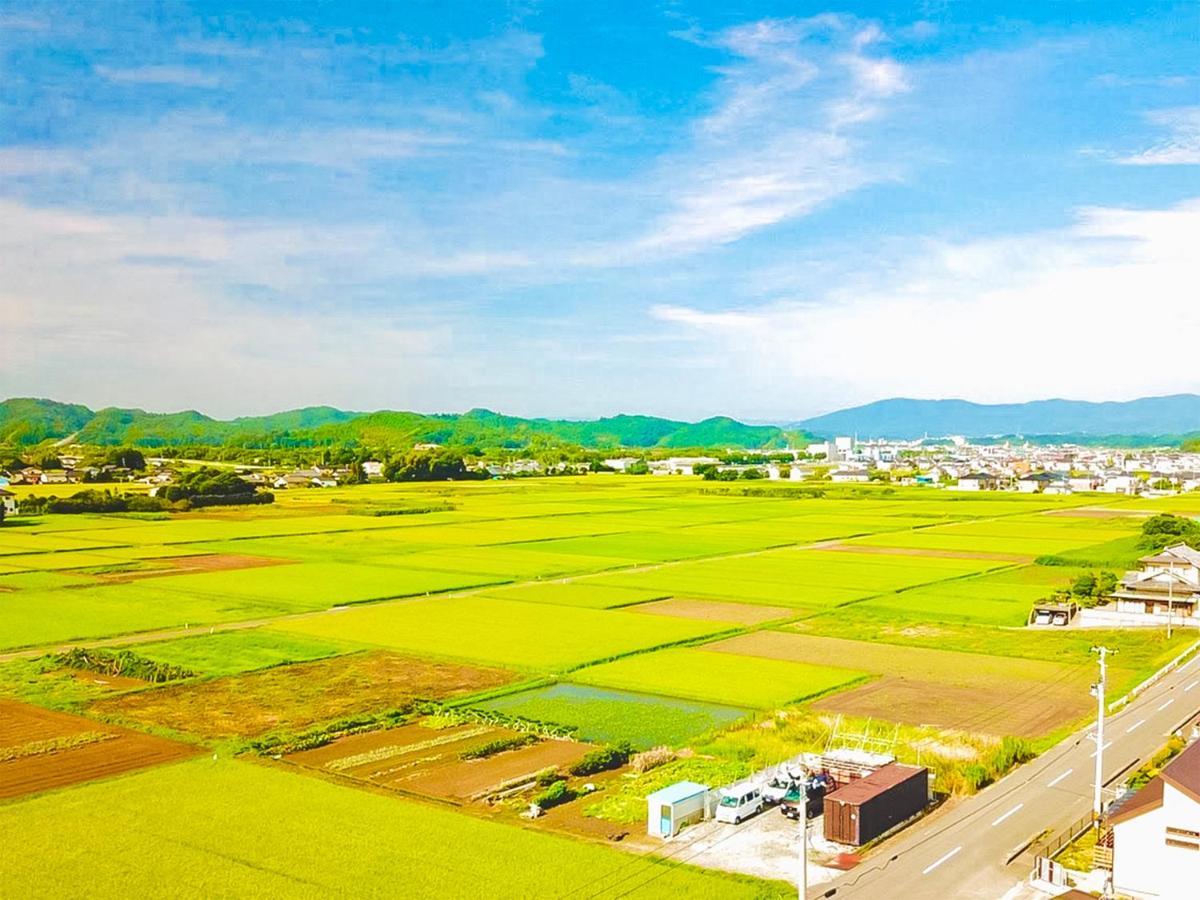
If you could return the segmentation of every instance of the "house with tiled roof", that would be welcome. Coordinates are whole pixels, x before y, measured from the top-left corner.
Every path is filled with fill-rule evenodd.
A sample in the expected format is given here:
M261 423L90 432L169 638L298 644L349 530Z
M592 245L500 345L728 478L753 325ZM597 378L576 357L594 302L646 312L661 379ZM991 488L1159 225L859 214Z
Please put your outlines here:
M1182 620L1194 617L1200 598L1200 552L1182 542L1140 559L1140 570L1127 572L1112 595L1118 612L1157 616L1170 615Z
M1112 884L1117 895L1165 900L1182 900L1196 897L1200 889L1200 741L1194 741L1147 784L1110 812L1107 823L1112 835Z

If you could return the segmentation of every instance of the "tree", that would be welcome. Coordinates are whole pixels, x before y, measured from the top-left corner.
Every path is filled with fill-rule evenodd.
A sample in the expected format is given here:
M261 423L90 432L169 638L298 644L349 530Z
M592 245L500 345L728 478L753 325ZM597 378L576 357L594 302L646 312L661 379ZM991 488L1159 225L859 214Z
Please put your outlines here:
M1098 598L1111 595L1118 585L1118 579L1114 573L1107 571L1102 571L1097 578L1096 590L1096 594Z
M390 481L426 481L462 479L470 477L461 453L445 448L426 450L412 450L403 457L389 460L384 470L385 477Z
M1092 597L1096 590L1097 584L1097 579L1095 573L1087 572L1078 576L1073 582L1070 589L1072 596L1079 598L1088 598Z
M1146 520L1141 528L1143 536L1140 542L1142 548L1156 550L1175 543L1183 542L1195 547L1200 545L1200 524L1189 518L1176 516L1168 513L1160 513Z
M146 469L146 461L142 452L132 447L116 448L107 455L106 463L136 471L140 471Z

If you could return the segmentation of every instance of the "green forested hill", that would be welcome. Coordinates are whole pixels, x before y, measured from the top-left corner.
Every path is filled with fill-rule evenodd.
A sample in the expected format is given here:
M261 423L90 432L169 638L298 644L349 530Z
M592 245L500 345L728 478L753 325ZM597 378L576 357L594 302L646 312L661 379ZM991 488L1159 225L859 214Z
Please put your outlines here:
M28 445L35 444L48 439L60 439L76 432L86 425L95 414L85 406L59 403L55 401L25 398L15 398L0 402L0 443Z
M461 414L430 415L403 411L351 412L328 407L311 407L264 416L217 420L195 411L153 413L138 409L108 408L93 412L86 407L35 399L16 399L0 402L0 442L27 445L74 436L79 443L113 446L163 447L197 445L266 448L356 444L371 447L401 448L424 442L495 449L522 449L532 445L571 444L590 448L777 447L786 445L786 434L775 426L750 426L722 416L694 424L649 416L623 415L588 421L518 418L480 409Z

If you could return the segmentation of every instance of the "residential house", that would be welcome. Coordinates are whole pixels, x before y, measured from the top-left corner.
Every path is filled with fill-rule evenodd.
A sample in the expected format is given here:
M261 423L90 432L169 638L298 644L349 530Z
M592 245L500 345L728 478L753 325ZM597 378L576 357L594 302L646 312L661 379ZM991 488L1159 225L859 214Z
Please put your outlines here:
M1119 473L1107 473L1100 487L1101 491L1106 493L1127 494L1135 494L1140 492L1140 481L1132 475Z
M628 468L639 460L635 457L621 457L619 458L611 458L603 460L603 464L614 471L624 473Z
M369 479L378 478L382 478L384 473L384 465L381 461L375 460L368 460L361 463L362 470L365 476Z
M18 509L16 499L16 495L12 492L0 488L0 507L2 507L5 515L15 515Z
M961 491L997 490L999 486L999 479L994 475L984 472L970 472L958 479L955 489Z
M1017 482L1018 491L1022 493L1070 493L1066 478L1061 473L1055 472L1040 471L1030 473L1020 477Z
M1189 746L1143 787L1131 796L1114 804L1106 822L1112 833L1112 883L1116 895L1164 900L1183 900L1195 897L1200 883L1200 740Z
M1181 542L1140 559L1141 570L1127 572L1113 594L1118 612L1152 616L1170 615L1184 619L1194 616L1200 596L1200 552Z
M42 471L40 476L39 483L44 484L66 484L72 481L71 473L65 470L51 470L49 471Z

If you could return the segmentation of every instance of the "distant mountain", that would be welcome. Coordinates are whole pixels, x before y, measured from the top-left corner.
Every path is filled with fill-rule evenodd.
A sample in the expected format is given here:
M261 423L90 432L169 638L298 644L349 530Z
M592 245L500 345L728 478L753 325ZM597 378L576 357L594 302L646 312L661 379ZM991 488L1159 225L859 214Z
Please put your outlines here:
M400 411L350 412L328 407L310 407L265 416L218 420L194 411L155 413L138 409L106 408L95 412L83 406L26 398L0 402L0 443L28 445L71 437L79 443L111 446L128 445L149 448L193 445L286 448L355 444L375 448L403 448L422 442L495 449L516 449L555 444L572 444L592 448L750 448L787 446L788 435L777 426L747 425L722 416L692 423L648 416L622 415L588 421L518 418L479 408L463 414L424 414Z
M59 403L54 401L26 398L15 398L0 402L0 443L25 445L38 443L48 439L59 439L70 435L81 429L95 416L86 406Z
M907 439L929 436L961 435L972 438L1005 435L1142 435L1148 444L1154 436L1179 436L1200 431L1200 395L1181 394L1119 402L1092 402L1055 399L1011 404L980 404L962 400L923 400L899 398L884 400L811 418L795 424L807 431L827 436L838 435Z

